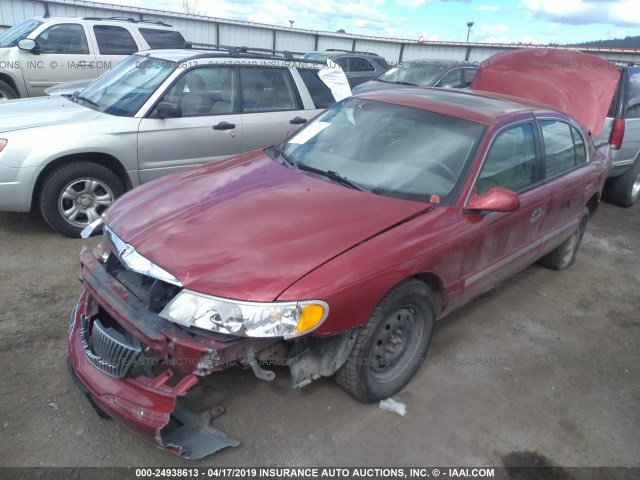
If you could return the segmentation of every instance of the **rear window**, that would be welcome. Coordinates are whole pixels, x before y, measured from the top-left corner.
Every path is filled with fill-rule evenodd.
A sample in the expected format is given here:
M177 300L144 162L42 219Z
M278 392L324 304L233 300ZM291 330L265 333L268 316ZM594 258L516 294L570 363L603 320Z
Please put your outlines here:
M184 46L185 40L181 33L177 31L145 28L140 28L139 31L151 49L172 48L181 48Z
M375 67L366 59L362 57L351 57L350 70L356 72L362 72L375 71Z
M312 98L314 104L316 108L325 108L336 102L328 86L320 79L318 74L319 70L311 69L301 69L298 70Z
M569 125L563 122L552 120L540 121L544 142L546 170L546 177L551 177L571 169L576 166L586 162L586 155L584 143L580 135Z

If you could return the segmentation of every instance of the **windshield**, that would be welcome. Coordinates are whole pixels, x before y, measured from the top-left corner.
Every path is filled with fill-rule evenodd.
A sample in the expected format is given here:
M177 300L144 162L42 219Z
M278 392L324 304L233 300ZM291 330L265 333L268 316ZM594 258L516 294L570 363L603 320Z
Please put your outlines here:
M410 200L429 202L432 195L447 196L458 182L464 167L479 141L484 130L482 125L457 118L414 108L355 98L349 98L335 105L283 143L283 154L305 174L313 176L314 172L306 171L304 167L309 167L336 175L372 193Z
M406 84L418 86L430 86L449 66L437 63L431 63L415 61L416 62L401 63L387 71L378 77L377 80L388 83L393 83Z
M0 47L15 47L19 41L24 38L44 22L33 19L27 19L16 25L7 31L0 35Z
M117 66L100 77L78 95L73 95L72 100L107 114L118 116L133 116L153 93L177 67L177 63L138 55L131 55Z

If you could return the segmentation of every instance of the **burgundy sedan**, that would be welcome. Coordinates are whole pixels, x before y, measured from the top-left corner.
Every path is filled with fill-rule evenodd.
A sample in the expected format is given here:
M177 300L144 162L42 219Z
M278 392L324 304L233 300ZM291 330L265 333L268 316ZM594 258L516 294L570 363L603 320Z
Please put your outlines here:
M596 211L610 164L608 145L597 149L592 139L601 126L616 85L617 69L586 69L594 57L573 52L538 50L497 55L475 77L473 90L403 89L370 93L342 100L277 146L177 173L135 189L113 204L106 215L101 253L81 252L84 289L72 311L69 327L70 371L80 387L100 411L122 421L146 439L187 458L200 458L237 442L209 424L218 411L193 413L177 400L209 374L234 366L250 367L258 378L269 382L275 375L264 363L288 364L294 387L301 387L322 376L333 376L346 391L366 403L390 397L410 381L427 353L436 321L534 261L558 271L572 265L590 216ZM543 67L569 58L586 67L563 70Z

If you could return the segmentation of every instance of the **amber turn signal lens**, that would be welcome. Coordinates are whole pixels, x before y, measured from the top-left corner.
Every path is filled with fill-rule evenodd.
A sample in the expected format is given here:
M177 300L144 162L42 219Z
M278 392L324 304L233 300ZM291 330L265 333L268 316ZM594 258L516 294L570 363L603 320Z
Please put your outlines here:
M300 334L310 330L315 327L318 323L322 321L324 316L324 310L323 306L315 304L309 304L302 307L299 319L297 323L296 329L296 333Z

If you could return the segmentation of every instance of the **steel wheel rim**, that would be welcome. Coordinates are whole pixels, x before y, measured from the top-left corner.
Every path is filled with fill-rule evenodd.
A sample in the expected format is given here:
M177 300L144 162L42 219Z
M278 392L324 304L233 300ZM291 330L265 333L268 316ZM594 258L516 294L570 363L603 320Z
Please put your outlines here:
M577 243L579 235L578 230L571 235L568 240L568 244L565 250L563 257L563 263L568 263L571 259Z
M105 183L95 178L85 177L86 178L75 179L67 184L63 189L59 197L58 204L59 213L66 222L76 227L84 227L88 225L99 218L109 206L113 203L115 196L111 188Z
M408 304L397 309L385 318L378 330L374 338L370 357L371 361L370 369L372 377L377 381L381 383L392 381L409 366L409 362L418 350L424 327L424 315L420 308L412 304Z
M631 196L633 203L637 200L640 195L640 171L638 171L638 173L635 178L632 187L631 192Z

